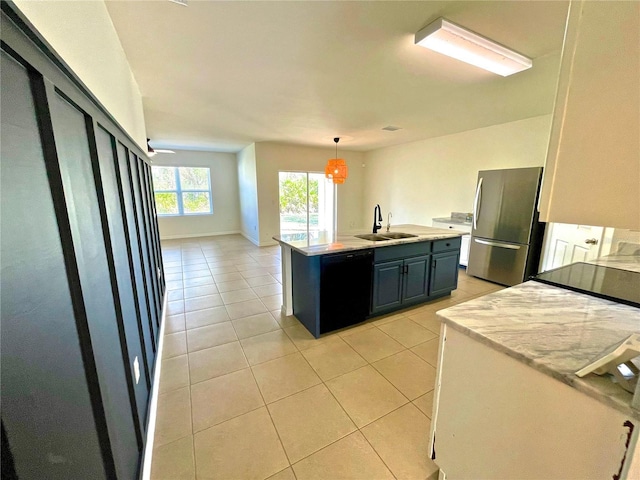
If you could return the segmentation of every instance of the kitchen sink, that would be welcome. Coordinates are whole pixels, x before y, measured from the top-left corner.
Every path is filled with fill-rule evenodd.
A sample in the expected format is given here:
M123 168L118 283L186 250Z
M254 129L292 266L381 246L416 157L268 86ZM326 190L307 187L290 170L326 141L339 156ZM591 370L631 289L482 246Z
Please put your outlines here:
M417 237L417 235L398 232L387 232L389 233L375 234L368 234L356 235L357 238L373 241L387 241L397 239Z
M383 236L379 234L363 234L361 235L357 235L354 237L366 240L375 241L387 241L392 239Z
M388 232L381 234L381 235L389 239L397 239L410 238L417 237L417 235L405 233L397 232Z

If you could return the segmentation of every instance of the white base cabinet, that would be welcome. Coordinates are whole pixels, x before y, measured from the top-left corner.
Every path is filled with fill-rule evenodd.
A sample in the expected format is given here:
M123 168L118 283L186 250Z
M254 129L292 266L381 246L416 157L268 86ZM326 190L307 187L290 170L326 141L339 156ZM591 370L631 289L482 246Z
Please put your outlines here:
M640 452L638 445L639 422L567 385L443 324L442 329L430 438L429 454L441 471L440 478L452 479L533 480L606 479L640 479L638 459Z

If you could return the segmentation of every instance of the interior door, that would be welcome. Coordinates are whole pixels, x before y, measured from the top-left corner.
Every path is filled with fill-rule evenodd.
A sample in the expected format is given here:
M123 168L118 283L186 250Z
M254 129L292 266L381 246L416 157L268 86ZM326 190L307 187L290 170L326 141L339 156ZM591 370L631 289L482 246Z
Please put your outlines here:
M604 231L603 227L554 223L550 223L547 230L542 271L549 270L573 263L579 262L583 262L595 259L600 255Z

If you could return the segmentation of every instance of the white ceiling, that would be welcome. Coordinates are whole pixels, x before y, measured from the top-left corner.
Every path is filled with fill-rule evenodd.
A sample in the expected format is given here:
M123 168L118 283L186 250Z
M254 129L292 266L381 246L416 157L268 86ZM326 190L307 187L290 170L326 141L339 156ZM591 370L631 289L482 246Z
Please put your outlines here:
M410 1L232 1L189 1L188 8L166 1L107 1L108 9L142 94L147 133L155 147L191 148L234 152L253 142L270 141L330 147L334 136L353 137L340 142L340 149L364 151L552 113L567 6L567 1ZM534 59L532 69L507 77L501 77L412 44L414 33L440 16L466 27ZM403 128L393 133L380 130L388 124Z

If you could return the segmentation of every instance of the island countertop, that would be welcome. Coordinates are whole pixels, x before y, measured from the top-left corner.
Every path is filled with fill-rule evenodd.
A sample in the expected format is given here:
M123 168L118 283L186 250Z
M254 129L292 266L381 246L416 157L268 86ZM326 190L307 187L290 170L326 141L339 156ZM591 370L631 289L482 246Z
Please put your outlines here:
M576 389L640 421L640 411L633 409L631 405L633 395L612 382L608 377L590 374L582 378L575 376L577 371L620 343L631 334L640 332L640 309L633 307L533 281L529 281L437 312L447 326L454 329Z
M324 232L309 235L305 233L277 235L272 237L282 245L286 245L299 252L308 256L328 254L370 248L376 248L409 243L421 242L458 237L466 234L466 232L409 224L402 225L393 225L389 232L401 232L416 235L416 237L378 241L373 241L358 238L354 235L372 233L368 230L361 230L330 235ZM384 235L387 229L383 227L378 233Z

